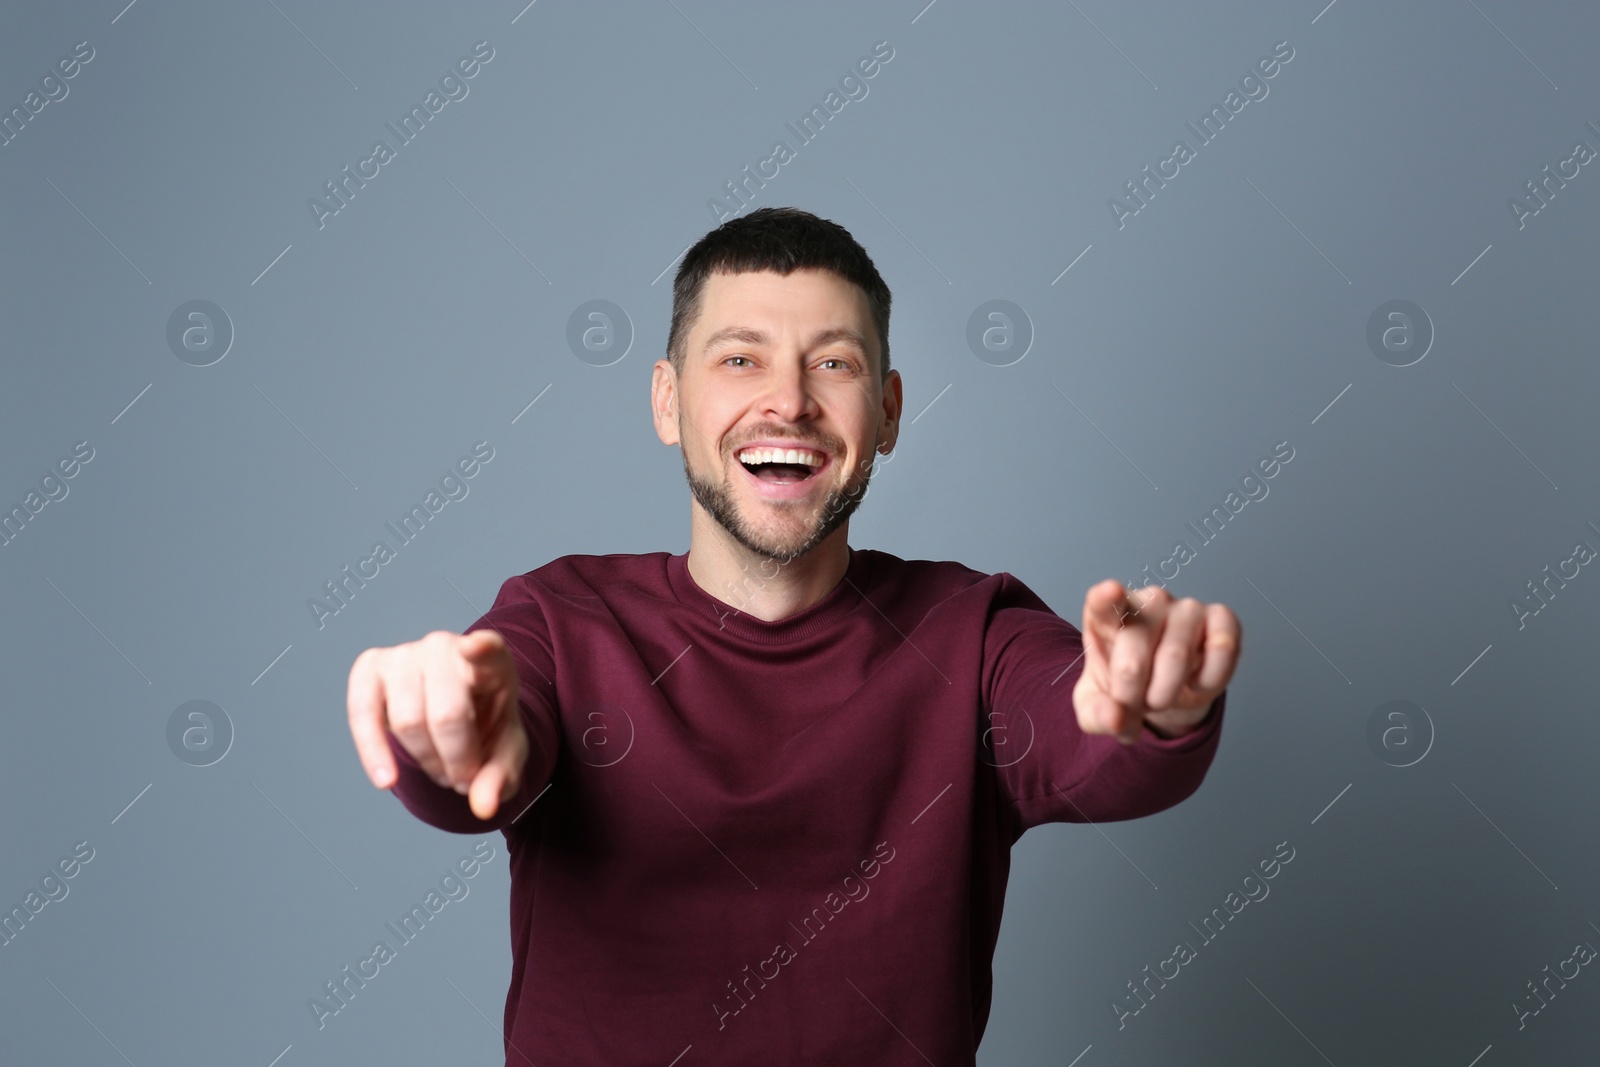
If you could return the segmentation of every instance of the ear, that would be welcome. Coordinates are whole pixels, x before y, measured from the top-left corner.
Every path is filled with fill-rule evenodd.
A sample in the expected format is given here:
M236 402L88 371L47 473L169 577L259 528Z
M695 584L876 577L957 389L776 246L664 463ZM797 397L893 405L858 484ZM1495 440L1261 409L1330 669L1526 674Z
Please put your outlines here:
M679 445L678 421L677 376L670 362L665 359L658 359L654 365L651 392L652 415L658 437L666 445Z
M882 411L883 420L880 427L878 450L885 454L893 451L898 437L903 400L903 386L899 370L891 370L883 384Z

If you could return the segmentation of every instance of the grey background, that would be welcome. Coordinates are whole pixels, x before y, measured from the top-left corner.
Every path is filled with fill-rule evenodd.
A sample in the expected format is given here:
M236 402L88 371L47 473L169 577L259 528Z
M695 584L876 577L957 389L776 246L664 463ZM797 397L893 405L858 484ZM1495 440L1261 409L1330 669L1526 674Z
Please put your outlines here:
M1228 603L1246 631L1221 745L1205 786L1178 808L1132 823L1041 826L1018 843L982 1064L1546 1064L1594 1053L1600 979L1586 969L1520 1031L1512 1003L1581 941L1599 944L1594 653L1600 581L1588 566L1520 630L1510 602L1582 540L1600 546L1594 431L1598 184L1590 164L1520 229L1507 201L1581 139L1598 148L1597 9L1576 3L897 3L787 6L716 3L210 4L115 0L93 5L8 5L0 15L0 109L12 109L82 39L96 55L0 154L0 502L9 510L80 440L95 456L1 553L1 905L10 909L82 839L95 856L0 954L0 1056L7 1064L500 1062L499 1020L510 967L504 844L460 900L320 1032L305 1003L478 840L427 828L364 779L345 725L344 679L358 651L470 624L506 579L568 552L684 551L689 530L681 461L648 424L649 364L664 351L675 258L718 221L707 202L778 139L881 39L895 56L750 204L802 206L850 228L894 290L892 358L905 377L906 431L853 524L852 544L1016 574L1075 623L1088 585L1155 565L1280 440L1295 458L1171 583L1174 593ZM496 50L469 88L320 230L306 204L481 39ZM496 458L322 630L305 605L480 439ZM1283 39L1296 54L1224 131L1119 230L1107 205ZM1285 840L1296 857L1124 1030L1109 1006ZM1425 308L1437 335L1421 362L1395 368L1366 345L1368 316L1396 298ZM196 298L222 306L236 334L224 359L195 368L166 344L168 316ZM219 704L235 733L221 761L194 768L168 748L167 720L190 699ZM1021 361L994 367L967 346L968 317L993 298L1021 306L1035 337ZM626 355L602 368L567 345L568 316L594 298L620 305L635 334ZM1427 754L1409 767L1366 740L1374 710L1394 699L1425 708L1396 749Z

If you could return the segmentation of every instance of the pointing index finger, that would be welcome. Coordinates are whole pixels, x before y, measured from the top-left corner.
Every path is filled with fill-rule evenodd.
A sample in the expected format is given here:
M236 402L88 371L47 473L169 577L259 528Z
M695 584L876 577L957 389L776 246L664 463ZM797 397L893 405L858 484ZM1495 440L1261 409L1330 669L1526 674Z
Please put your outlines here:
M1101 637L1109 641L1124 624L1127 617L1136 613L1141 606L1121 583L1113 579L1106 579L1090 587L1087 593L1084 608L1084 619L1086 626L1092 626Z

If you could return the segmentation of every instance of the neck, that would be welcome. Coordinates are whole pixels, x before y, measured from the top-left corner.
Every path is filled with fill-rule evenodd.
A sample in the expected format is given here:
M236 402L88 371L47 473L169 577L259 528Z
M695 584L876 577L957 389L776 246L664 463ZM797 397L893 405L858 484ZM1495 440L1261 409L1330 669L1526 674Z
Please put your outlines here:
M692 505L691 545L687 559L687 571L700 588L734 610L768 622L777 621L804 610L825 598L842 580L849 566L848 521L802 556L786 561L754 552L736 540L697 505Z

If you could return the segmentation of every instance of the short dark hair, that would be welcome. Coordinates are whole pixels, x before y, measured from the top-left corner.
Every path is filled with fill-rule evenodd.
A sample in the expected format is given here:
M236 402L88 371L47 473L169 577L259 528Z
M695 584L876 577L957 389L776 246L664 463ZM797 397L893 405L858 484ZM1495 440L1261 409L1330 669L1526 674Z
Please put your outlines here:
M769 270L785 275L802 268L822 268L858 286L865 294L878 335L880 350L880 382L886 381L890 368L888 337L892 295L866 252L844 227L795 207L763 207L729 220L707 233L687 252L674 278L671 323L667 345L667 356L676 373L683 373L688 333L700 310L704 286L711 273L739 273Z

